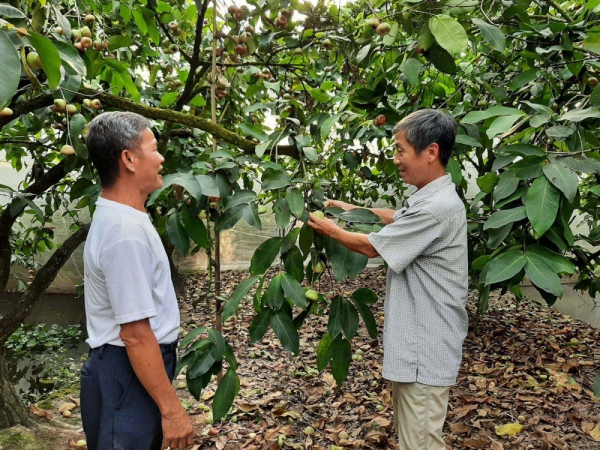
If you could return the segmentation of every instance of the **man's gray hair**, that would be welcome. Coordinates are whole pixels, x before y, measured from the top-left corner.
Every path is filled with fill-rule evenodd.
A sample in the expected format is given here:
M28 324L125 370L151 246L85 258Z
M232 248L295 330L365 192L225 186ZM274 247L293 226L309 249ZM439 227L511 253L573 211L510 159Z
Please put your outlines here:
M417 155L427 148L431 143L437 143L440 150L440 159L445 168L450 159L455 141L458 125L454 118L440 111L432 109L424 109L412 113L404 118L397 124L394 127L392 131L394 135L400 132L404 132L406 140L414 147Z
M119 162L123 149L135 150L139 147L141 139L141 133L150 126L149 121L141 115L130 112L106 112L97 116L89 123L85 137L87 146L92 162L97 170L103 187L110 188L116 181L119 174Z

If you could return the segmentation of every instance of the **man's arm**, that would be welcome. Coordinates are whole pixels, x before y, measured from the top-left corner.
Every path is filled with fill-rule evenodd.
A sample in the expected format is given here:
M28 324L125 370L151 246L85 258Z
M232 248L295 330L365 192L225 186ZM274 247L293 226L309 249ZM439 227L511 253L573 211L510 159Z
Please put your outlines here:
M396 211L392 209L374 208L364 208L360 206L353 205L339 200L327 200L324 205L326 207L337 207L347 211L354 209L360 208L367 209L375 214L381 218L384 225L389 224L393 222L393 217Z
M311 214L308 224L310 226L318 233L328 236L337 241L345 247L352 251L362 254L370 258L374 258L380 255L379 254L369 241L366 234L349 232L339 227L333 220L327 219L320 219Z
M189 417L181 405L167 375L159 345L152 330L148 319L121 324L120 336L126 348L128 356L134 371L141 383L159 407L162 417L163 441L163 448L182 449L193 444L193 429Z

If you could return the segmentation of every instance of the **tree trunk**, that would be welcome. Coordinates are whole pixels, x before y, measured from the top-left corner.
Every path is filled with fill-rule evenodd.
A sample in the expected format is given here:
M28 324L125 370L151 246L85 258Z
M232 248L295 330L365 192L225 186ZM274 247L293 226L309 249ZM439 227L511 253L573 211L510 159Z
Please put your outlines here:
M174 263L172 256L174 249L174 247L165 236L161 236L161 240L162 242L168 257L171 275L172 283L173 283L176 295L181 296L185 295L185 290L184 281L175 264Z
M29 426L31 422L30 416L14 390L14 386L8 376L8 368L6 362L4 353L0 352L0 429L8 428L17 425Z

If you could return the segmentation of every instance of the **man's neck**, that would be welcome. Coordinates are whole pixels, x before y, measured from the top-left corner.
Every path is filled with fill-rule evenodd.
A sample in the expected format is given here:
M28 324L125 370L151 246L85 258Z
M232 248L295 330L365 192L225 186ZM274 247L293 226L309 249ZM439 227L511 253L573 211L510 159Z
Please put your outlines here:
M106 199L129 206L143 212L146 212L145 205L147 197L148 196L134 189L122 182L117 182L110 188L102 188L101 196Z
M446 168L442 166L436 170L431 172L428 177L424 180L422 185L417 187L418 191L432 182L446 175Z

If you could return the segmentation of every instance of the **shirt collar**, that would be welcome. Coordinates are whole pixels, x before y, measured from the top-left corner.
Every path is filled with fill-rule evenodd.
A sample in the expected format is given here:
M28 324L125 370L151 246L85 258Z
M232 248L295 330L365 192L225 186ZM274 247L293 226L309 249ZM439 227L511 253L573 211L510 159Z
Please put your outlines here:
M406 201L407 206L410 207L430 196L440 190L452 184L451 174L447 173L441 177L440 177L429 183L422 188L413 193Z

